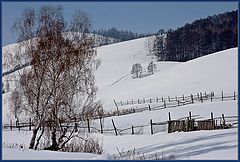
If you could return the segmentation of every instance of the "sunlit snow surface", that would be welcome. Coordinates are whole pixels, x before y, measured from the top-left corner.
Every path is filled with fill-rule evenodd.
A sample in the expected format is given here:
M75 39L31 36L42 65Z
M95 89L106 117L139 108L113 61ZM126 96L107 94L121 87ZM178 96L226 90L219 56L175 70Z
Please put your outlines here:
M238 48L229 49L192 60L184 63L176 62L156 62L156 58L150 54L145 47L147 39L142 38L134 40L118 43L97 48L98 55L97 57L101 62L101 64L95 73L96 75L96 84L98 88L97 99L101 100L105 110L115 110L116 108L113 101L149 98L186 95L195 94L201 92L209 92L214 91L217 95L223 91L227 94L231 94L238 89L237 83L238 65L237 61ZM160 154L164 156L174 155L176 160L187 159L194 160L203 159L238 159L238 128L222 130L185 132L177 132L169 134L166 132L161 132L150 135L150 127L145 127L142 135L132 135L114 136L114 134L107 135L94 134L103 140L103 147L104 151L103 155L99 155L84 153L69 153L45 151L32 151L27 149L32 132L24 131L3 131L3 159L74 159L79 160L92 159L112 159L119 154L116 149L126 151L135 149L137 153L147 155ZM155 122L159 122L168 120L168 112L171 112L172 119L177 119L187 116L189 111L194 115L198 115L203 119L210 118L210 113L214 111L214 116L218 117L222 114L229 116L238 114L238 100L233 101L219 101L199 103L168 109L153 111L149 111L121 116L112 117L104 119L104 128L112 128L111 119L114 119L115 123L118 128L123 128L132 126L149 124L150 118ZM152 60L157 66L156 72L152 75L147 76L135 79L130 74L131 68L134 63L140 63L144 69L144 73L146 73L147 66ZM3 94L2 106L3 122L8 123L10 118L9 101L10 92ZM10 90L16 85L14 81L18 77L16 72L8 76L3 77L3 81L10 80ZM15 143L19 144L16 147L10 148ZM3 65L3 69L7 71L7 67ZM96 125L100 121L95 121ZM20 144L24 148L19 148Z

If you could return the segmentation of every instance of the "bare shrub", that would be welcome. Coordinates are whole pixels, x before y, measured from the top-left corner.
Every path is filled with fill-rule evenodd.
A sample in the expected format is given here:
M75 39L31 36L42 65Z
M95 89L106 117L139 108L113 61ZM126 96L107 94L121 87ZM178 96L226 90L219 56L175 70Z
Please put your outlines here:
M137 152L135 148L131 150L124 151L124 147L122 150L119 150L117 147L118 154L113 154L112 157L114 160L175 160L175 156L173 154L167 155L169 156L164 156L163 153L146 154L138 152Z
M69 152L84 152L98 154L102 154L103 150L102 146L102 142L94 137L87 136L89 137L82 138L76 137L71 139L71 141L60 151Z

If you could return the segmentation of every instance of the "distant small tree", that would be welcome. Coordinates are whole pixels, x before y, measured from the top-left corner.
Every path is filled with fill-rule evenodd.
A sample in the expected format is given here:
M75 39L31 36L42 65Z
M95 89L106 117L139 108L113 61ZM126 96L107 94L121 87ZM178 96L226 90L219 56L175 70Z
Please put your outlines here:
M149 73L153 74L155 69L156 69L156 64L153 63L153 61L151 61L148 66L147 68L148 72Z
M140 63L135 63L137 64L133 64L132 68L131 73L132 74L135 76L137 77L135 78L139 78L141 76L142 70L143 69Z

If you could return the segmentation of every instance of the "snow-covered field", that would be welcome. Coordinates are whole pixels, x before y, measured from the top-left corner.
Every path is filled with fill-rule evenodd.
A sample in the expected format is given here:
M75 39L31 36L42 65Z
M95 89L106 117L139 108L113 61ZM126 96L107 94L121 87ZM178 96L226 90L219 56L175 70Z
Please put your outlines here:
M133 40L100 47L97 50L98 54L97 58L102 62L96 72L96 84L98 87L97 99L102 101L105 110L116 110L113 100L120 101L142 98L149 98L186 95L195 94L201 92L209 92L213 91L217 94L221 94L221 91L229 95L238 90L238 73L237 69L238 65L238 48L229 49L182 63L178 62L157 62L154 56L149 55L148 50L144 48L147 38ZM104 153L99 155L84 153L71 153L40 151L32 151L27 149L32 132L24 131L3 131L3 159L74 159L78 160L93 159L112 159L119 156L118 149L124 153L135 150L135 156L156 156L163 157L174 156L176 160L187 159L193 160L204 159L238 159L238 129L236 128L221 130L205 131L183 132L177 132L169 134L165 131L150 135L150 127L144 127L141 135L128 135L116 136L113 134L103 134L95 133L96 136L103 141L103 147ZM163 122L168 120L168 112L171 112L172 119L178 119L187 116L189 111L194 115L199 115L200 119L209 119L212 111L215 117L219 117L223 114L226 116L238 116L238 100L231 101L207 101L179 107L153 111L145 111L138 113L121 116L110 117L104 119L104 129L113 127L111 121L113 118L117 128L121 129L126 127L149 124L150 118L155 122ZM133 63L140 63L144 69L145 74L147 70L147 66L152 60L157 66L156 72L152 75L134 79L130 73ZM8 108L9 98L9 93L3 94L3 122L9 123L10 112ZM15 74L8 76L9 79L14 78ZM98 127L99 121L95 121L95 126ZM14 85L12 80L10 88ZM134 158L132 155L127 158ZM127 108L123 106L119 108Z

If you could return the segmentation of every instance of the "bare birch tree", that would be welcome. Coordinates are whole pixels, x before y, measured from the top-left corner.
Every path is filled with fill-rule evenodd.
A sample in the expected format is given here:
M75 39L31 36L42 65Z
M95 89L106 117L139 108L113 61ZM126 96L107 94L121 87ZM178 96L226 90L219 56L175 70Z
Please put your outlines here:
M32 149L37 149L40 140L45 131L51 131L51 145L44 149L57 150L64 148L67 142L69 142L74 135L74 129L70 125L75 118L83 114L91 116L87 110L91 109L91 114L99 108L94 101L96 90L94 83L94 77L93 72L95 51L93 50L94 42L91 35L87 34L90 30L90 22L86 15L81 16L82 12L77 12L69 26L68 27L63 17L63 9L60 7L44 6L38 12L29 9L24 11L23 15L14 26L15 31L17 32L20 40L23 41L22 46L26 55L30 58L31 63L31 67L23 71L20 75L20 84L24 93L24 97L27 101L26 110L34 119L35 126L29 148ZM45 129L49 121L53 129ZM37 138L38 130L43 127L39 136ZM62 124L66 124L63 129ZM71 32L66 33L67 30Z

